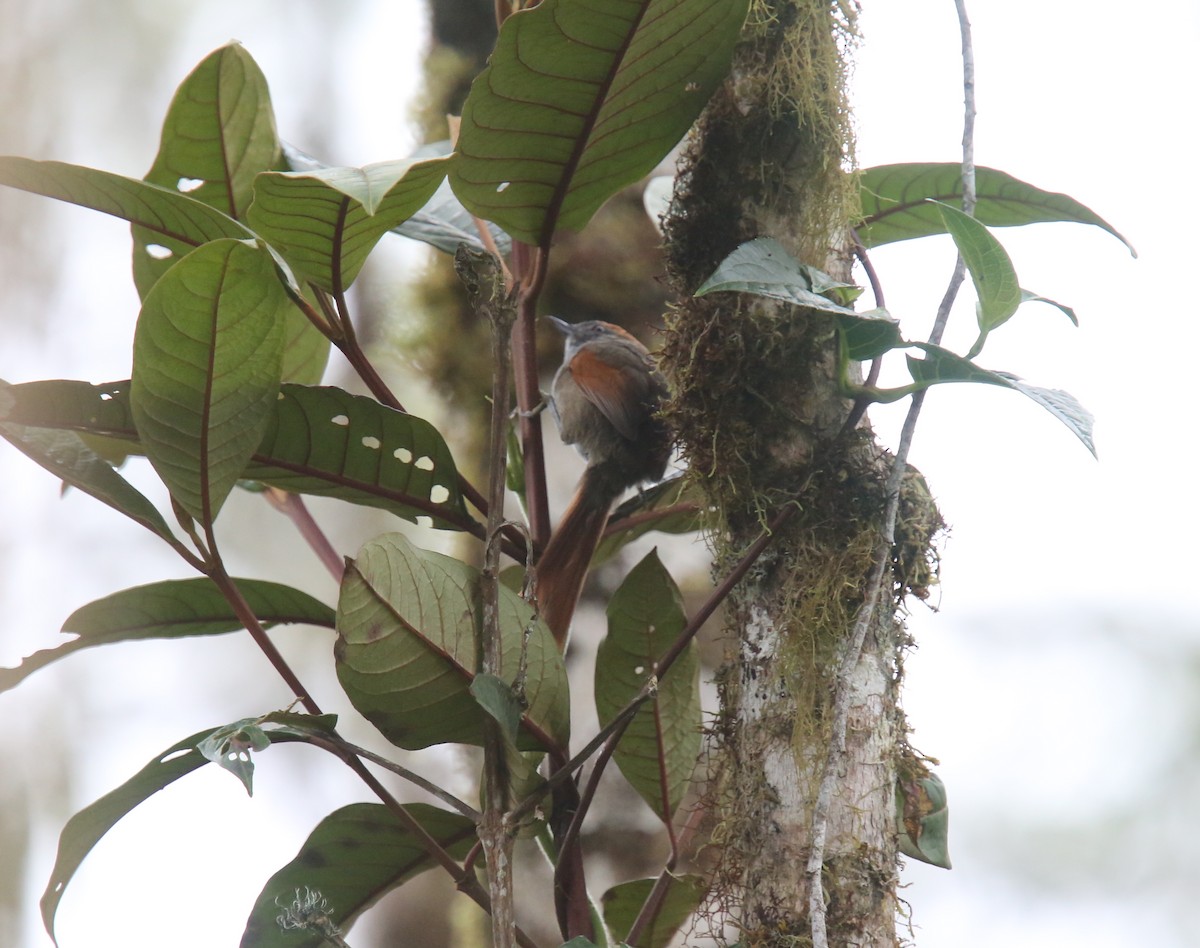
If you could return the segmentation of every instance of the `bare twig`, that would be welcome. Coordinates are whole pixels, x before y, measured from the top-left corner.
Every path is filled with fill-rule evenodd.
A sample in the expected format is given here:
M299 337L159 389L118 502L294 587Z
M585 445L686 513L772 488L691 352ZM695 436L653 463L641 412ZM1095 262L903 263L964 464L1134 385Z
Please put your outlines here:
M549 251L514 241L512 256L514 273L518 283L518 315L512 343L519 426L526 477L526 499L531 533L536 550L543 548L549 537L550 527L541 418L534 412L541 401L536 359L536 304L545 280Z
M925 390L914 393L886 485L887 504L880 538L874 553L871 573L849 637L839 660L831 718L831 734L812 817L810 852L806 868L810 922L813 948L829 948L823 885L823 869L829 812L837 780L839 758L844 753L853 675L885 585L899 509L900 489L907 467L907 460L917 421L923 405ZM964 0L955 0L961 30L964 73L964 125L962 170L965 213L973 213L975 198L975 174L973 147L975 110L974 91L974 65L969 24ZM959 255L928 340L936 345L942 337L952 305L965 274L964 262Z
M302 536L336 581L340 583L344 572L344 560L315 521L300 495L292 493L268 486L263 495L269 503L292 521Z

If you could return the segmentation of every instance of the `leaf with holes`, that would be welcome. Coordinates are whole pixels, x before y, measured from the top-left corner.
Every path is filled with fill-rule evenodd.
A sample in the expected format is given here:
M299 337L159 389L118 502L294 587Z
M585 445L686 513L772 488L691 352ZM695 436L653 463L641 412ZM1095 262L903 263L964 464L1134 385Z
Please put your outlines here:
M913 343L926 353L921 360L909 355L907 359L909 371L917 385L923 388L942 383L969 382L993 385L1021 392L1048 411L1068 428L1095 457L1096 451L1094 440L1094 418L1072 395L1064 391L1034 386L1009 373L984 369L958 355L938 346L922 343Z
M959 163L904 163L873 167L865 170L859 177L863 220L858 229L859 238L868 247L947 232L933 201L960 203L962 196L962 169ZM974 216L988 227L1023 225L1044 222L1076 222L1100 227L1121 241L1136 258L1136 251L1118 231L1088 208L1066 194L1044 191L999 170L979 166L976 170L977 203Z
M259 175L255 183L255 198L247 214L250 225L283 254L296 271L329 293L340 294L353 282L367 257L382 236L424 206L445 176L448 159L417 161L406 159L375 164L360 168L323 168L300 172L272 172Z
M145 179L148 183L185 194L235 219L242 219L251 199L254 175L278 166L280 148L266 79L252 57L240 44L231 43L210 53L177 88L163 123L158 154ZM133 277L142 298L165 271L192 248L187 243L171 240L134 226Z
M24 659L16 668L0 668L0 692L8 690L42 667L81 649L120 642L149 639L214 635L241 630L244 625L215 586L206 578L158 582L121 591L78 608L63 624L62 631L77 637L54 648L41 650ZM266 628L279 624L300 623L333 628L334 610L307 594L280 584L253 579L236 579L236 583L255 615Z
M476 670L479 571L453 558L416 548L398 534L386 534L368 542L346 568L338 608L337 677L354 705L394 744L410 750L447 742L481 744L483 710L469 691ZM516 742L522 751L565 747L569 731L567 680L562 659L551 634L526 602L507 588L500 589L500 618L503 641L502 679L510 685L517 677L523 649L527 649L526 708Z
M418 523L424 518L439 529L468 529L471 522L458 487L457 471L450 450L438 430L422 419L389 408L368 397L353 395L333 387L312 388L284 385L261 442L243 476L294 492L330 496L362 505L378 507Z
M845 340L849 358L858 361L873 359L892 349L906 345L899 332L899 325L883 308L860 313L824 294L842 295L843 300L853 295L847 292L858 288L834 280L820 271L797 262L776 239L760 237L742 244L729 254L695 293L697 297L719 291L745 292L791 303L834 316Z
M325 913L338 928L345 930L380 897L435 865L412 832L382 804L358 803L342 807L324 818L304 842L294 859L272 876L256 899L240 943L243 948L319 948L327 943L319 931L286 930L276 922L282 912L304 908L295 904L307 894L317 902L309 907L319 911L323 899ZM468 817L425 804L407 804L403 809L455 859L464 859L476 839L475 826Z
M608 603L608 634L599 647L595 668L595 696L597 712L602 726L614 719L655 673L655 663L684 629L686 621L679 590L653 549L629 574ZM694 645L690 643L658 685L657 695L639 709L617 746L614 758L625 777L665 823L671 819L689 784L701 742L701 714L698 678L699 664Z
M163 276L146 297L135 332L130 401L133 420L146 455L178 503L201 524L211 523L263 437L279 390L283 339L282 316L290 304L268 255L240 241L219 240L196 249Z
M547 245L557 226L579 230L613 193L650 172L686 132L726 73L747 10L747 0L547 0L506 18L487 68L475 80L464 106L456 156L449 176L456 195L473 214L499 224L513 237L534 245Z
M666 948L686 921L699 907L707 890L702 876L691 874L670 875L662 903L651 924L644 929L637 943L638 948ZM601 899L605 924L618 937L629 932L656 883L655 878L633 880L617 885L605 892Z
M373 399L330 387L310 387L284 384L260 444L241 476L293 492L333 497L355 504L377 507L418 523L425 517L437 529L471 529L473 524L459 491L457 472L449 448L437 430L425 420L380 405ZM70 430L120 440L130 453L141 453L129 406L129 382L98 385L70 379L25 383L7 388L11 400L7 409L0 406L0 421L9 418L22 424Z
M1021 292L1013 264L1000 242L979 221L948 205L938 204L937 208L946 229L952 238L972 279L977 295L977 314L980 336L973 353L977 352L987 334L1004 323L1015 313L1021 302Z

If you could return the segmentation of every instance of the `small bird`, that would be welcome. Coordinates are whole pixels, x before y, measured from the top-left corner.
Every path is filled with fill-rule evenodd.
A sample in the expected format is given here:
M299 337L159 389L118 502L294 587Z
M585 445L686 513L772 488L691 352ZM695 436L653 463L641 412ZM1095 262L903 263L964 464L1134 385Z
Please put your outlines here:
M571 619L592 557L605 526L613 502L628 488L663 476L672 445L667 427L656 414L666 392L666 384L645 347L626 331L610 323L595 320L573 324L552 316L546 318L566 337L563 361L553 380L550 405L564 443L574 444L588 463L571 502L543 552L538 568L538 598L540 613L563 650Z

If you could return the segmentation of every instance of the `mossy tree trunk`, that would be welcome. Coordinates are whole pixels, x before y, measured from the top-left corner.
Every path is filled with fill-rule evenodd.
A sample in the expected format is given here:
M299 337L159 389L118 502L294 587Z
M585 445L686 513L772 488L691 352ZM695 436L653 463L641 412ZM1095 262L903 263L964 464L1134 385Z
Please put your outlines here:
M723 709L716 730L719 754L710 795L721 824L717 900L732 911L746 945L810 944L807 876L814 803L828 751L830 713L839 657L860 604L882 525L888 460L864 426L845 426L851 407L836 386L836 336L831 320L791 306L726 293L692 300L689 295L737 244L761 234L779 238L798 259L845 279L850 269L848 222L853 218L852 134L846 102L846 57L854 41L854 27L838 4L811 0L755 1L733 73L704 114L689 148L666 233L670 275L683 303L669 316L664 363L676 390L670 410L693 474L718 510L714 533L721 573L777 513L791 503L797 508L729 605L729 621L737 644L719 678ZM895 946L897 848L894 811L895 760L904 733L896 686L903 637L888 584L854 675L846 745L828 823L822 875L830 946Z

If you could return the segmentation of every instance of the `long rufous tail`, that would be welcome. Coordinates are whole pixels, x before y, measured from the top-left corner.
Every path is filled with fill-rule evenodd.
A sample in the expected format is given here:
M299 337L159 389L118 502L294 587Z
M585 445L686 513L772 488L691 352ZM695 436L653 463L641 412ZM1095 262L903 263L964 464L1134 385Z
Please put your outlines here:
M542 554L537 571L537 596L540 614L553 634L560 649L564 651L571 621L591 560L607 522L610 506L622 488L612 484L601 468L590 467L585 470L576 493Z

